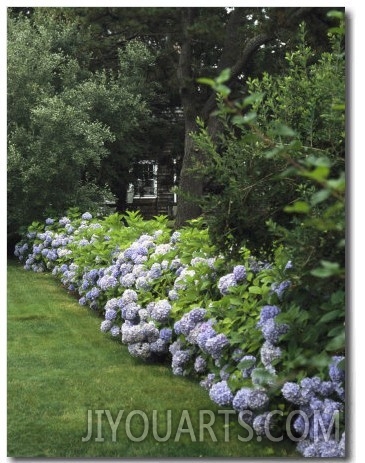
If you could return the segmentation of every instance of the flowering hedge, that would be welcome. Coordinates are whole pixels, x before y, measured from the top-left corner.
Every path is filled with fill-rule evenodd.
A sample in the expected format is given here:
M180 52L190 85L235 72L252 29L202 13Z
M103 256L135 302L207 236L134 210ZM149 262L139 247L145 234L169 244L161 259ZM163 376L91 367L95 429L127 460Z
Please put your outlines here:
M131 355L147 361L169 361L174 374L195 377L208 392L213 402L223 407L232 407L259 436L280 430L293 409L298 410L289 433L299 441L297 450L307 457L333 457L345 455L344 410L344 357L338 354L309 374L298 373L293 378L291 342L293 327L284 321L282 305L292 286L293 265L283 249L277 248L275 262L261 262L243 248L240 262L232 262L217 253L209 241L208 232L201 220L193 221L186 227L174 232L169 229L166 218L160 217L145 222L137 213L114 214L101 220L95 219L87 212L81 215L74 210L59 220L48 218L44 224L33 223L22 241L16 245L15 254L28 270L39 272L50 271L59 278L68 291L78 296L80 305L89 307L103 317L99 329L126 345ZM272 410L280 410L280 420L272 420ZM318 413L321 417L321 429L318 430ZM338 426L332 427L334 416ZM337 434L340 428L342 433L341 440Z

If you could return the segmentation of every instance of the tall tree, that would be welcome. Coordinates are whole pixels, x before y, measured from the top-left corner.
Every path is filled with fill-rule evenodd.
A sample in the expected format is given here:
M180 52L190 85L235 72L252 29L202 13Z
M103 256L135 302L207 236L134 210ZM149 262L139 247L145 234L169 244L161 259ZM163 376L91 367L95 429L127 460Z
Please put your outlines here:
M102 70L92 72L89 67L90 54L87 48L82 52L84 34L79 33L78 24L67 19L57 18L47 9L37 9L30 15L9 15L8 28L8 221L10 233L16 233L19 227L43 216L48 211L59 214L71 206L90 207L95 203L102 201L107 191L108 179L101 176L102 162L123 145L124 149L120 155L124 163L124 170L128 172L128 153L124 151L134 144L129 141L137 131L140 120L149 120L149 110L142 94L147 86L145 71L152 63L151 55L143 44L134 41L118 53L118 70L114 73ZM123 177L118 183L123 185Z

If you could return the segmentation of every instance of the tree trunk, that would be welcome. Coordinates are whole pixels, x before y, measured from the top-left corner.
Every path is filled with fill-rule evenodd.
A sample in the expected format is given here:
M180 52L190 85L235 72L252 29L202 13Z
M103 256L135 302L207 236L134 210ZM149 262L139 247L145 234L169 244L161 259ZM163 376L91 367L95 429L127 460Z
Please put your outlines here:
M184 113L185 134L184 147L184 154L180 177L176 220L174 225L179 228L188 220L198 217L201 213L201 209L197 201L201 198L203 190L203 179L199 174L199 170L196 168L199 161L198 157L201 153L195 152L192 139L190 134L197 130L196 119L198 114L194 96L194 83L192 79L192 59L191 38L189 32L189 27L193 24L194 14L194 8L181 8L182 19L183 39L181 46L180 56L177 73L179 83L181 100Z
M192 43L189 29L194 23L194 8L181 8L181 13L183 36L177 73L179 82L181 99L184 112L185 124L185 143L183 163L180 175L180 192L178 196L177 213L175 226L180 227L189 219L197 218L201 213L199 205L203 192L204 179L200 172L199 166L204 165L204 154L194 150L193 142L189 133L197 131L196 118L199 114L206 123L209 134L214 139L220 131L219 121L212 113L216 106L216 96L213 92L199 109L196 108L195 87L192 70ZM231 81L244 72L251 57L261 46L274 39L277 28L284 28L284 24L274 24L272 33L259 32L254 37L244 40L241 32L245 19L245 9L237 8L232 11L226 26L225 38L220 59L216 70L217 76L225 68L231 68ZM290 22L290 18L294 17L297 22L302 15L307 13L311 9L300 8L291 10L290 15L284 15L286 22Z

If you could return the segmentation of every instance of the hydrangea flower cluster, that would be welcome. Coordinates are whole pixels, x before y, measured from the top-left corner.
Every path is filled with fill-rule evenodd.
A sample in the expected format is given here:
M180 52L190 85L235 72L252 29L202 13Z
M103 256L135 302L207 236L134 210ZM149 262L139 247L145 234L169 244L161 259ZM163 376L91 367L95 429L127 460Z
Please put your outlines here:
M270 381L265 389L259 379L260 362L271 375L275 375L283 351L278 345L282 335L288 331L288 326L278 322L279 307L272 305L262 307L257 325L265 341L254 355L248 355L241 349L232 349L230 333L219 333L221 315L214 311L214 303L230 299L230 288L236 287L235 296L251 282L250 278L263 270L272 268L271 264L251 258L242 265L237 265L219 279L217 275L223 257L212 257L197 250L188 254L184 248L184 232L174 232L167 243L162 229L140 235L133 243L128 237L128 245L107 244L114 239L112 231L95 222L87 211L81 218L73 221L64 216L59 221L48 218L43 232L28 232L27 241L16 245L15 253L28 270L41 271L52 269L70 291L78 292L80 305L87 305L103 314L104 318L100 325L100 331L110 335L126 345L131 355L146 360L171 356L172 372L176 375L192 374L200 379L200 385L209 392L210 397L218 406L230 406L239 413L250 411L246 420L259 436L267 433L270 389ZM329 381L324 381L317 377L305 378L298 383L286 381L281 390L282 396L309 417L310 429L307 437L297 448L305 456L335 457L344 455L344 435L342 441L315 439L315 418L319 413L326 429L333 415L343 410L344 395L342 357L336 355L329 366ZM97 256L83 267L73 262L75 249L81 248L86 255L98 240L103 240L110 251L110 260ZM288 280L271 285L270 299L276 293L280 302L292 283ZM300 414L293 422L293 433L302 434L306 424ZM208 299L201 288L207 288L211 291L213 304L205 303ZM284 270L290 270L293 266L290 260ZM204 307L196 306L190 300L198 301ZM194 298L195 291L204 297ZM236 381L241 381L241 385L233 387Z
M300 383L290 382L286 382L282 388L282 395L287 401L296 405L303 413L298 415L293 424L294 431L301 435L306 433L307 437L298 446L298 450L306 457L343 457L345 452L345 447L344 435L340 442L336 441L333 436L327 436L327 433L336 418L334 418L344 410L344 390L343 386L344 376L344 370L337 366L345 357L335 356L329 366L329 371L330 381L321 380L319 377L303 378ZM331 433L335 432L334 426Z
M227 383L227 381L223 380L212 385L212 386L209 391L209 395L213 402L223 407L227 406L231 406L233 398L233 394Z
M265 391L260 389L253 389L245 387L239 390L235 395L232 404L234 409L238 411L243 411L248 409L255 410L261 409L265 407L268 403L269 399Z
M276 346L281 335L285 334L289 328L286 324L280 324L276 322L275 317L280 313L280 309L276 306L267 305L262 307L260 315L260 319L256 326L261 330L265 341L260 351L261 360L264 366L270 373L275 374L276 371L272 363L276 360L280 358L282 353L280 348Z

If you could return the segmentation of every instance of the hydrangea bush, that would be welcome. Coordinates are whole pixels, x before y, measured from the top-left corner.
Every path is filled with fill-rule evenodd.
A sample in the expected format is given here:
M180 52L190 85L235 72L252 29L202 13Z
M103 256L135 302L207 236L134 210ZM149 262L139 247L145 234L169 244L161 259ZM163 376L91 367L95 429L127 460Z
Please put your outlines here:
M329 355L313 365L313 371L292 367L291 338L296 335L296 329L285 315L286 301L295 282L293 270L296 266L279 246L273 262L261 262L246 249L241 249L239 261L231 261L219 254L209 240L208 232L202 220L191 221L189 225L177 231L169 230L165 216L145 222L138 213L114 214L102 219L93 218L89 212L81 214L73 210L60 219L48 218L44 224L32 223L22 241L16 245L15 253L26 269L38 272L51 271L71 293L77 296L80 304L98 312L102 318L100 331L126 345L131 356L148 361L170 361L173 374L196 378L215 404L249 415L243 419L260 435L265 435L268 426L279 429L294 406L298 412L290 431L296 436L306 436L298 443L298 450L305 456L328 457L344 456L344 437L325 434L335 416L342 432L344 428L344 402L345 398L344 355ZM266 420L272 410L282 410L280 420ZM318 415L322 418L322 428L318 429Z

